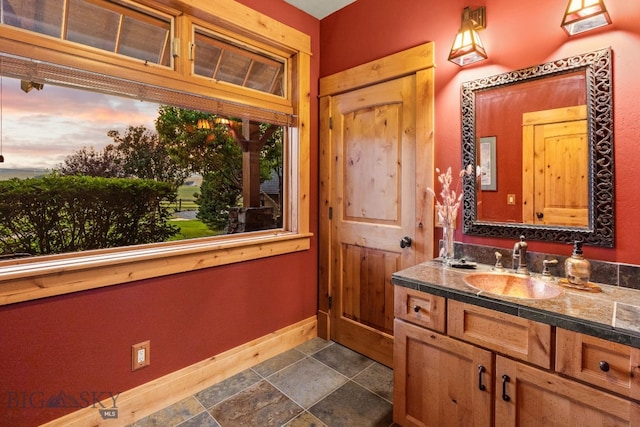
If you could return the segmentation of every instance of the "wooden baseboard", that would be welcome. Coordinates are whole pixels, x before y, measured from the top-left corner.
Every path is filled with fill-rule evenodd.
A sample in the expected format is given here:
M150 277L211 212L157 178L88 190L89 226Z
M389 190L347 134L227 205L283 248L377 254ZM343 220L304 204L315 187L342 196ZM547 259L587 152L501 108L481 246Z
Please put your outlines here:
M329 340L330 338L330 320L329 313L318 309L317 316L318 319L317 324L317 336L324 339Z
M124 425L132 423L236 374L317 336L317 318L314 316L235 348L130 390L121 393L117 399L117 410L109 414L111 418L104 419L99 410L93 407L87 407L45 424L45 426L71 426ZM109 398L103 402L106 408L112 408L113 402Z

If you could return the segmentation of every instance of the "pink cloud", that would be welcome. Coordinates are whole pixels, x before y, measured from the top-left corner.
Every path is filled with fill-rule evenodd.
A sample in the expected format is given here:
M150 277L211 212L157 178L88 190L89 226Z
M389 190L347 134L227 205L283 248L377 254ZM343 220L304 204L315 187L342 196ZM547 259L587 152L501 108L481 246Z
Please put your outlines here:
M107 135L108 130L119 130L122 134L128 126L145 126L149 129L154 129L154 121L157 116L158 105L126 98L121 98L98 93L47 85L40 91L34 89L27 93L20 90L20 80L2 77L1 81L2 85L2 147L5 160L1 168L55 168L70 154L85 146L92 146L98 150L113 142Z

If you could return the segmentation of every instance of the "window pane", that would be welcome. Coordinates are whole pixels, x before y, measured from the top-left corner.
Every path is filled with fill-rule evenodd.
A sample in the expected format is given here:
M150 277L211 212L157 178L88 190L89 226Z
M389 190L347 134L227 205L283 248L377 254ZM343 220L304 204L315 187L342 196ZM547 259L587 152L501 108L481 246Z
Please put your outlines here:
M220 66L215 76L216 79L242 86L244 83L251 61L251 59L240 55L230 51L224 51L222 57Z
M239 46L205 33L199 29L195 31L195 57L194 74L206 77L280 96L285 96L283 89L284 60L271 57L249 49L245 46Z
M75 42L109 51L114 52L120 21L120 14L80 0L70 0L69 7L68 27L66 39Z
M265 92L273 93L281 96L284 94L276 91L274 87L277 83L276 79L279 75L280 69L274 66L256 61L254 61L251 67L247 81L247 87L248 87Z
M119 45L118 53L135 58L169 66L169 55L163 55L169 43L170 25L168 22L161 26L155 25L138 20L131 17L125 17L123 22Z
M2 23L12 26L46 35L57 37L61 36L62 17L63 7L63 0L1 0L0 4L2 8L0 16L2 17Z
M282 228L283 185L283 127L248 121L241 123L218 120L215 114L48 84L35 85L28 91L23 90L28 82L4 76L0 81L3 97L3 165L0 172L0 218L0 255L13 256L20 254L39 255L204 237L278 228ZM169 189L141 186L152 190L153 201L148 193L136 193L140 199L130 200L108 192L109 200L97 199L105 186L116 185L119 179L169 184ZM107 178L105 184L97 183L94 192L87 195L74 179L62 185L55 179L77 176ZM12 177L32 184L42 195L52 188L56 196L31 200L33 192L15 193L16 185L6 185ZM231 127L241 135L243 125L248 126L252 141L259 141L265 145L249 144L234 139ZM36 229L45 230L46 236L32 232ZM245 163L246 155L259 161ZM243 187L246 175L250 177L248 187ZM131 185L127 183L125 194L130 194ZM262 147L254 152L252 147Z
M218 63L222 50L220 47L206 43L206 37L196 33L195 42L196 47L195 52L194 70L195 74L211 78L213 77L218 65Z

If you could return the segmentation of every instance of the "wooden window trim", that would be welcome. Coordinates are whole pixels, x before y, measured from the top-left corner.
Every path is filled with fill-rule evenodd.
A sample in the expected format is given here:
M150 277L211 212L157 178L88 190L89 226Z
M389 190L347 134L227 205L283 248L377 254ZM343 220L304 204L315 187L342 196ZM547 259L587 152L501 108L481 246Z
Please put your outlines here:
M173 274L306 250L310 247L310 233L283 233L278 235L245 235L241 238L227 239L215 241L183 241L183 244L167 246L157 245L153 247L71 257L52 258L44 257L36 262L8 265L5 261L0 269L0 306L42 298L120 284Z
M195 270L306 250L310 248L311 233L309 229L310 145L310 100L310 37L238 3L225 0L211 0L194 9L191 0L141 0L133 3L166 12L168 6L178 11L187 11L195 17L238 33L243 38L254 37L258 43L291 53L288 61L292 76L288 81L288 98L282 98L212 83L204 84L198 80L179 71L187 68L188 55L181 53L175 71L94 49L0 25L0 51L16 55L27 52L31 58L90 71L136 80L270 110L294 115L296 124L289 128L289 154L285 169L288 176L286 229L165 243L74 254L65 254L0 262L0 305L4 305Z

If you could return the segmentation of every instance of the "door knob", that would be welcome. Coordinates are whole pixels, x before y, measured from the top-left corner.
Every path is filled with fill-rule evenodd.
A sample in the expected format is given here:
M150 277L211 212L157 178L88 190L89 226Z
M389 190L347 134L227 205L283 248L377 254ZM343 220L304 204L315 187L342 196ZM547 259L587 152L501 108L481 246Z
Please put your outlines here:
M536 212L536 215L538 219L542 219L544 216L545 215L541 212Z
M411 247L412 243L412 239L410 237L406 236L402 238L400 242L400 247L403 248Z

